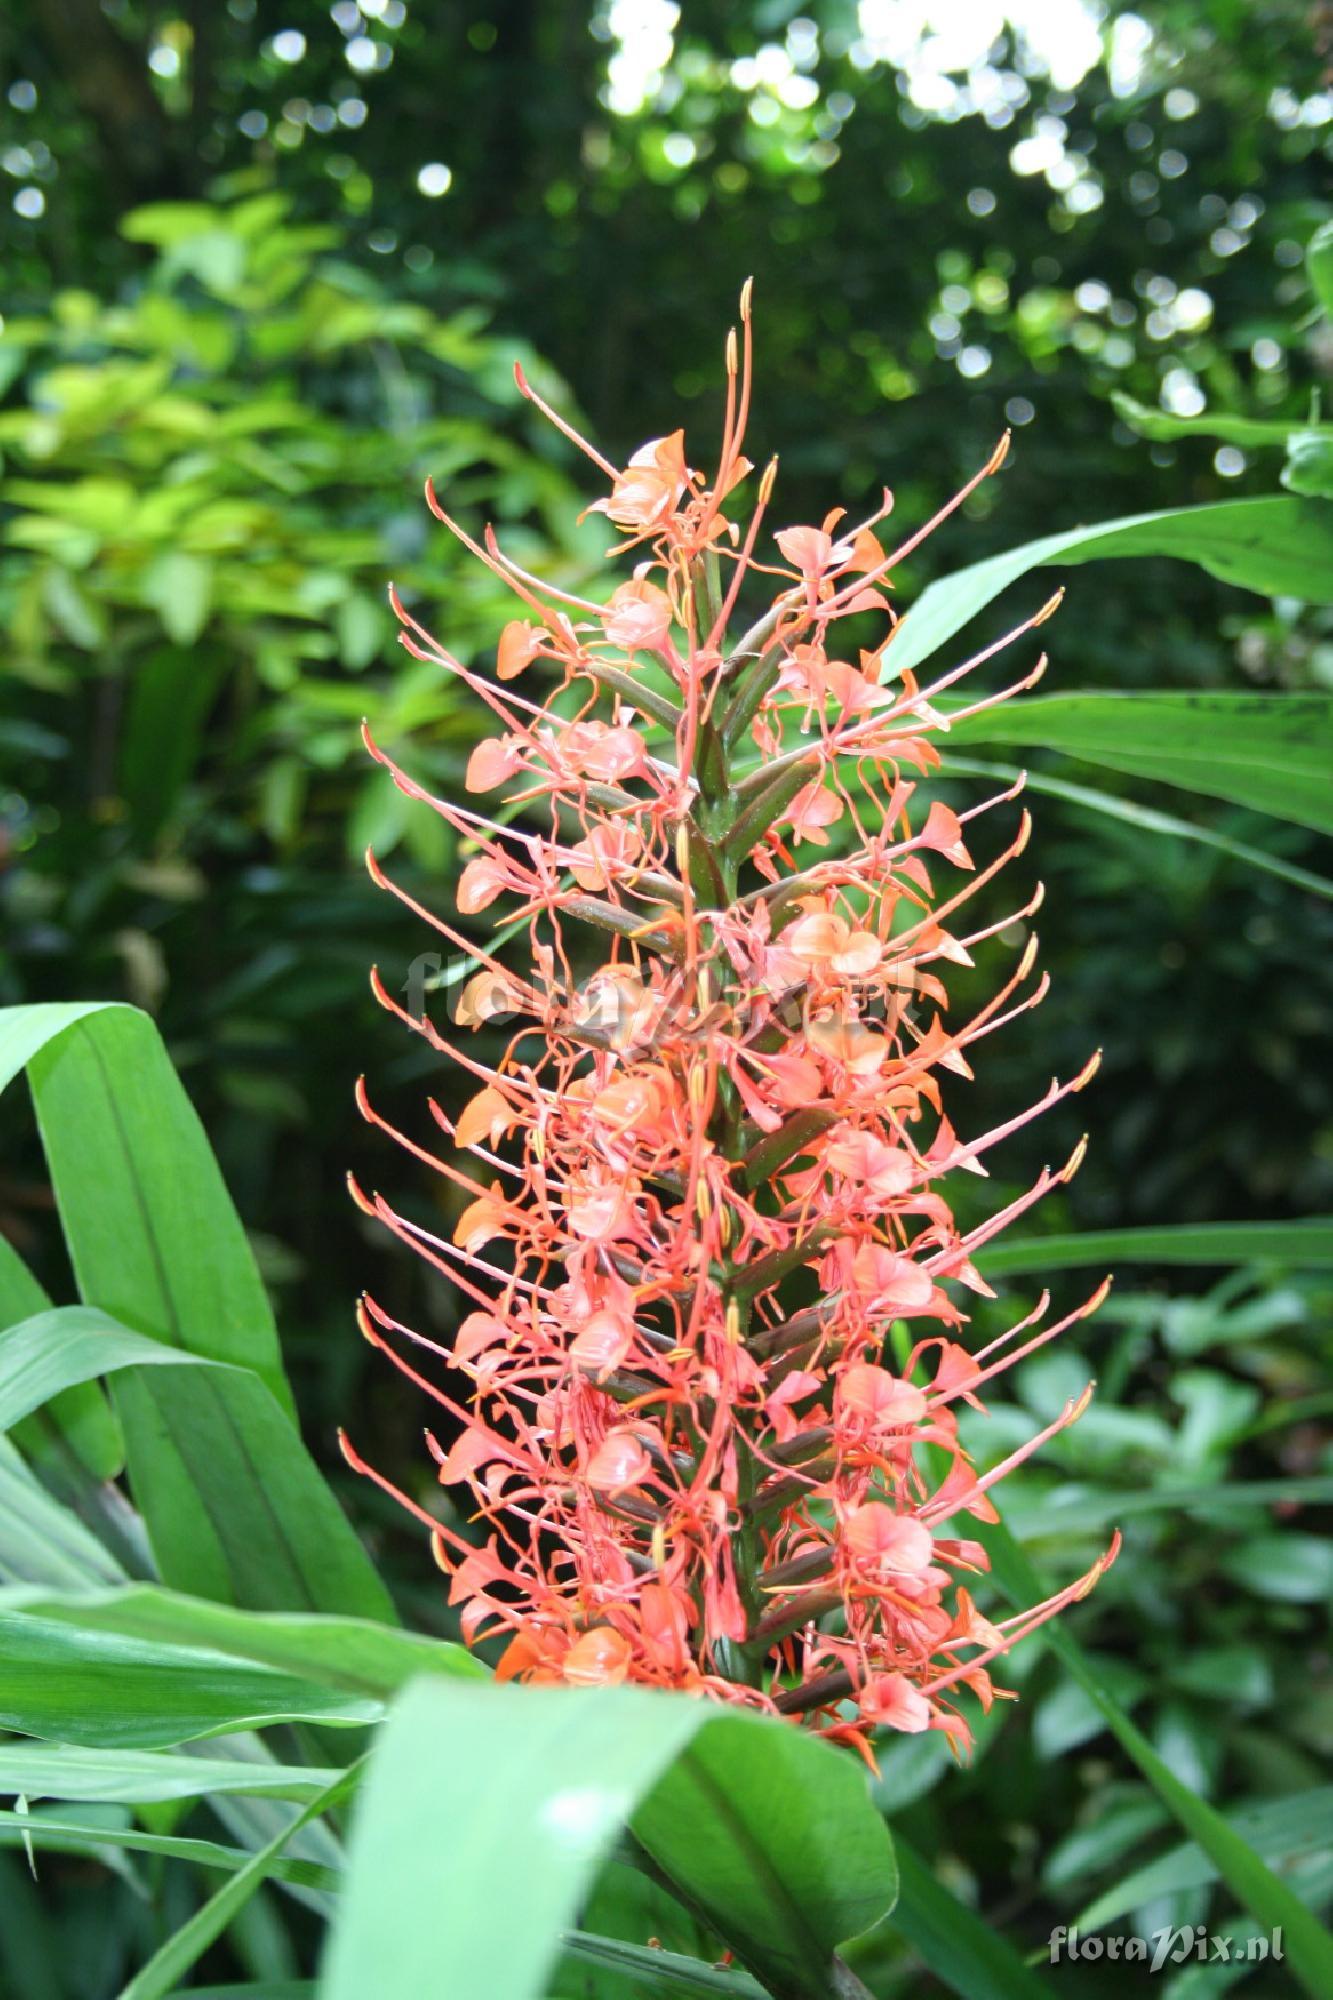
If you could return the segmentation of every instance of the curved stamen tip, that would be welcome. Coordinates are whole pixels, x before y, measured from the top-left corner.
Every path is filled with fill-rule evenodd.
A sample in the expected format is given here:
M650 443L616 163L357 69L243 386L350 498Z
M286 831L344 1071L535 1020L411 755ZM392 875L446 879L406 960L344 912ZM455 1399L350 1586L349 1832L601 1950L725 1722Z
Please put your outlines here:
M751 316L754 279L751 275L745 281L740 292L740 314L743 321L748 321Z
M1004 464L1008 455L1012 436L1011 430L1006 429L987 463L983 476L990 476L997 472Z

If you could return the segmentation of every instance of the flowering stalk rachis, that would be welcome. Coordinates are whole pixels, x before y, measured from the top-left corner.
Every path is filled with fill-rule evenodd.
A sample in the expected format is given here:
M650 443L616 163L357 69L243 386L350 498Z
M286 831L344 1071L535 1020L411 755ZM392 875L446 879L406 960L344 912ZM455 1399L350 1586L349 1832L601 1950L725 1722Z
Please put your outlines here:
M882 532L891 497L866 521L764 531L777 467L766 468L744 526L722 510L753 469L741 453L750 389L749 287L727 349L727 411L715 477L690 469L681 432L648 443L620 470L579 439L610 488L597 503L637 561L604 604L547 587L430 506L520 601L500 638L495 680L452 659L395 600L409 652L437 662L485 701L499 726L473 750L465 784L477 805L431 798L370 743L403 791L432 805L472 851L455 890L464 919L493 907L529 944L515 969L439 918L428 921L479 966L455 1009L458 1029L513 1019L493 1067L425 1018L409 1023L477 1084L456 1123L430 1106L453 1151L443 1159L410 1145L470 1197L449 1243L360 1194L358 1198L448 1277L468 1306L452 1348L442 1350L366 1301L363 1331L441 1406L438 1474L472 1522L468 1538L424 1514L468 1639L503 1638L502 1677L586 1684L628 1679L743 1701L863 1744L876 1725L969 1737L954 1701L962 1685L989 1703L988 1663L1094 1581L1109 1558L1046 1604L994 1624L977 1610L964 1581L987 1567L965 1518L994 1519L988 1489L1082 1410L1086 1394L1001 1465L978 1477L958 1442L956 1415L999 1372L1093 1309L1097 1296L1050 1325L1046 1305L979 1353L960 1344L966 1293L989 1294L972 1254L1077 1166L1077 1156L978 1227L960 1233L942 1189L1028 1119L1085 1083L1093 1067L1052 1086L1031 1110L979 1138L960 1139L941 1104L941 1075L967 1079L976 1047L1042 997L1033 939L999 992L969 1019L951 1019L942 974L1037 903L970 929L968 901L1027 841L1026 814L997 858L975 867L972 829L1019 788L960 812L913 796L938 765L939 697L996 647L924 686L895 667L889 577L929 528L891 548ZM404 1359L405 1342L471 1381L460 1400ZM882 636L850 662L838 628L869 612ZM747 625L739 601L755 576L776 594ZM1000 467L1004 445L936 519ZM971 711L1034 684L1042 666Z

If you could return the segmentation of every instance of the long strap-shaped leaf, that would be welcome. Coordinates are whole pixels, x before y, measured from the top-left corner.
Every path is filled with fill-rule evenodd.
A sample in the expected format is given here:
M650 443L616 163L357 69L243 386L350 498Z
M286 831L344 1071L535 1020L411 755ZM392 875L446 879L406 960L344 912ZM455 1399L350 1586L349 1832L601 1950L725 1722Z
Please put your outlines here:
M129 1007L91 1005L18 1007L0 1011L0 1086L26 1064L71 1260L83 1299L133 1331L227 1368L134 1368L117 1375L113 1395L125 1429L129 1476L164 1579L210 1596L247 1605L347 1612L387 1620L393 1615L389 1596L305 1449L290 1415L290 1396L279 1362L272 1316L248 1245L199 1123L148 1018Z
M117 1589L62 1594L39 1588L0 1590L0 1632L33 1621L81 1640L93 1658L99 1641L117 1639L134 1642L147 1662L157 1653L175 1662L192 1660L201 1666L250 1664L319 1684L326 1693L384 1703L415 1675L434 1673L487 1681L487 1669L461 1646L368 1621L335 1616L252 1612L138 1583ZM104 1711L109 1718L115 1715L124 1691L108 1681ZM21 1720L12 1725L42 1735Z
M979 1250L976 1261L988 1277L1032 1273L1105 1264L1110 1268L1131 1261L1169 1265L1236 1265L1273 1259L1300 1270L1333 1266L1333 1217L1318 1217L1289 1223L1245 1222L1155 1226L1016 1239Z
M1100 1677L1066 1627L1057 1622L1044 1627L1043 1636L1104 1717L1113 1734L1243 1906L1269 1933L1282 1929L1289 1968L1313 2000L1325 2000L1333 1990L1333 1937L1267 1864L1212 1806L1181 1782L1103 1685ZM1019 1606L1042 1598L1043 1585L1028 1557L1004 1524L977 1524L976 1533L988 1550L995 1581L1010 1600Z
M956 1898L912 1848L897 1835L894 1843L900 1874L900 1898L892 1918L892 1928L906 1938L933 1973L964 2000L1040 2000L1046 1989L1000 1932Z
M1323 694L1179 693L1155 692L1085 692L1030 698L957 721L950 739L963 745L1000 743L1059 750L1081 760L1249 807L1324 832L1333 832L1333 699Z
M1097 788L1072 783L1045 772L1022 771L1019 766L953 755L950 751L949 773L992 777L1014 782L1025 776L1027 791L1057 798L1081 810L1131 826L1138 831L1199 845L1273 875L1326 900L1333 900L1333 878L1300 867L1269 851L1234 838L1213 826L1186 819Z
M262 1378L288 1413L292 1408L269 1303L250 1249L203 1131L149 1017L123 1004L75 1003L0 1009L0 1088L26 1067L75 1271L85 1299L142 1331L211 1359L247 1366Z
M165 2000L257 1891L280 1860L290 1841L304 1825L340 1803L355 1787L360 1766L354 1766L317 1795L279 1834L238 1869L156 1952L123 1989L119 2000Z
M1013 581L1036 567L1142 555L1165 555L1193 561L1224 581L1267 595L1288 595L1307 600L1313 592L1333 590L1333 507L1323 501L1274 496L1126 517L1041 538L933 582L916 601L892 640L891 657L895 668L916 666L939 648Z
M819 2000L862 1990L836 1961L837 1946L883 1919L897 1892L891 1843L855 1762L793 1728L694 1700L623 1687L584 1692L428 1681L408 1687L384 1728L359 1802L350 1845L349 1878L325 1973L326 2000L430 1992L447 1949L450 1991L495 2000L541 2000L562 1939L612 1842L627 1822L661 1871L777 2000Z
M86 1485L113 1480L124 1468L124 1447L119 1425L97 1383L82 1383L63 1392L14 1440L34 1461L62 1459L61 1469L68 1481L72 1471L77 1481ZM46 1310L52 1302L11 1244L0 1235L0 1326L7 1326Z

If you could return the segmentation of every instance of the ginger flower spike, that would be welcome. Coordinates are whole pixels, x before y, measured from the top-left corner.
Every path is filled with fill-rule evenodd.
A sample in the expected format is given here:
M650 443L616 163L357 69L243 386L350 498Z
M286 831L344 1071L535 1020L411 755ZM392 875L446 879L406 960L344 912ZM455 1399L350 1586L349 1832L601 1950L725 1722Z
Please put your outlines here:
M754 469L741 453L751 390L749 285L726 349L726 413L715 473L693 469L680 430L612 465L519 379L519 387L591 458L607 485L595 503L633 563L603 602L545 586L486 538L473 542L427 491L432 510L515 595L492 675L453 659L394 598L404 646L469 687L495 718L467 764L467 802L431 797L366 738L401 790L441 814L465 853L451 920L418 913L475 966L443 1022L411 1016L375 981L380 998L475 1086L455 1123L432 1101L444 1147L401 1141L466 1198L450 1241L398 1215L381 1197L356 1197L445 1277L463 1308L448 1350L363 1302L362 1330L438 1408L428 1440L456 1527L403 1498L429 1529L468 1643L498 1641L501 1678L582 1685L632 1681L753 1705L869 1751L874 1731L938 1729L967 1746L966 1692L988 1707L996 1658L1094 1583L1116 1550L1044 1604L994 1621L975 1606L971 1584L988 1566L968 1519L995 1520L990 1489L1082 1411L1090 1391L983 1476L960 1445L957 1417L1000 1373L1094 1309L1106 1288L1053 1322L1047 1304L979 1352L965 1344L967 1294L990 1295L974 1253L1075 1170L1082 1149L978 1226L959 1229L946 1190L1026 1122L1087 1082L1096 1060L993 1131L962 1139L945 1114L941 1078L966 1080L987 1039L1042 999L1033 937L999 990L967 1019L949 1011L949 970L1041 900L975 927L970 901L1028 841L1016 786L960 812L917 796L939 764L939 700L999 645L925 683L896 663L892 576L897 563L1003 461L1005 443L933 520L892 545L889 494L869 520L771 528L775 462L757 479L748 519L724 511ZM950 715L973 713L1035 684L1044 662ZM881 636L848 659L842 621L870 613ZM971 850L991 814L1007 829L981 867ZM1020 639L1054 610L1054 599L1008 636Z

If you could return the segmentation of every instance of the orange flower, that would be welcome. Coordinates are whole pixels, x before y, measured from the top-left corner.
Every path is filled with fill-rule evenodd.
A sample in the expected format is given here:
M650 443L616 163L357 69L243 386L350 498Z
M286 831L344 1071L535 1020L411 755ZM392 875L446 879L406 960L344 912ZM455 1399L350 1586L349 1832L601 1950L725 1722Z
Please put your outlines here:
M994 1131L966 1140L944 1114L941 1078L959 1093L986 1038L1042 998L1031 944L971 1016L949 1012L950 967L971 965L1012 919L970 919L971 899L1027 842L1026 818L1006 844L986 840L986 815L1008 809L1017 787L963 809L917 795L938 768L936 695L967 672L884 678L884 642L851 665L837 656L840 620L879 611L896 560L868 523L779 529L780 586L766 609L740 600L769 566L753 557L775 485L768 468L747 523L723 511L750 468L741 451L751 388L748 287L741 340L728 341L727 419L713 483L688 468L681 431L650 442L620 471L584 444L610 488L595 504L647 558L575 627L564 596L515 573L491 541L467 546L515 588L523 609L502 631L494 683L470 674L403 613L405 643L483 695L499 727L471 752L467 793L504 793L495 818L424 790L376 750L404 792L433 806L471 854L453 890L459 918L503 925L489 948L443 917L437 929L479 966L461 988L452 1025L394 1012L473 1079L456 1125L431 1106L461 1159L403 1143L442 1174L455 1219L450 1240L360 1198L453 1283L461 1325L448 1352L365 1304L362 1328L440 1408L442 1437L429 1445L467 1529L426 1517L468 1643L504 1638L501 1678L582 1685L637 1681L772 1710L867 1751L876 1732L937 1730L966 1745L965 1704L993 1699L989 1668L1012 1644L1091 1585L1116 1549L1045 1605L992 1623L970 1596L987 1557L959 1524L995 1518L989 1489L1081 1412L1085 1396L980 1476L959 1440L958 1405L980 1411L993 1378L1094 1308L1102 1292L1050 1323L1047 1304L977 1354L965 1345L971 1296L990 1292L973 1258L994 1234L1075 1171L1079 1154L970 1229L955 1221L948 1190L1016 1129L1088 1081L1092 1064ZM541 708L505 685L543 650L562 664L561 686ZM526 959L512 969L497 956L519 932ZM482 1055L449 1038L474 1028ZM998 451L958 498L998 469Z

